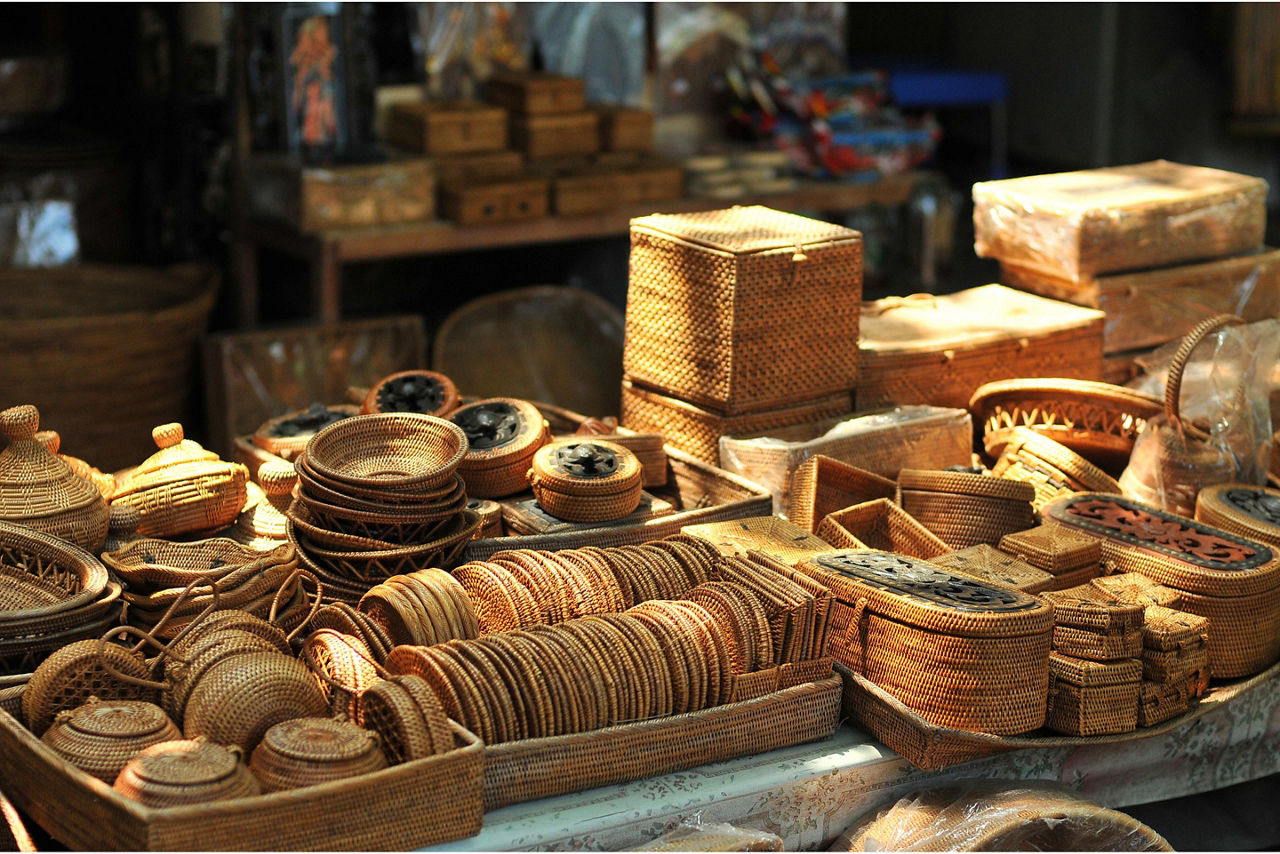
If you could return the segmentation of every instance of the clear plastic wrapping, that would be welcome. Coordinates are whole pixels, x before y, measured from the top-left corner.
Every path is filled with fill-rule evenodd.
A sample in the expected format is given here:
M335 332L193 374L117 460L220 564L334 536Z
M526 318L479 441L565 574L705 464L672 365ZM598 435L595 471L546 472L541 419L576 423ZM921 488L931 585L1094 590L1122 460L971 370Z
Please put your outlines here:
M901 468L942 469L954 465L971 465L973 434L971 415L964 409L911 405L866 412L773 430L764 436L748 437L724 436L720 438L720 466L765 487L773 494L773 512L785 515L792 473L817 453L893 479Z
M1065 786L1054 783L1002 781L966 781L952 786L914 792L858 823L835 840L829 851L1172 851L1167 841L1151 828L1125 814L1091 802Z
M1261 246L1265 226L1267 183L1260 178L1201 167L1156 161L1146 163L976 183L973 187L975 253L1071 280L1102 273L1172 264L1196 258L1217 257L1245 251Z
M682 821L676 828L633 850L642 851L773 852L784 850L782 837L769 832L738 827L727 823L705 821L701 811Z

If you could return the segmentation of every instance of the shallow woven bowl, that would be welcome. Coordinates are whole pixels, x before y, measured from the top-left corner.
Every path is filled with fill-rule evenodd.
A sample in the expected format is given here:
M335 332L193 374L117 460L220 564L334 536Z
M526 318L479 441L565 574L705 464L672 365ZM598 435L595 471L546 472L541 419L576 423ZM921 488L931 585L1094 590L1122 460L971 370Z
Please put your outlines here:
M20 524L0 521L0 622L21 621L82 607L92 602L101 595L108 582L107 570L100 561L88 552L70 543L39 532Z
M1017 426L1025 427L1057 441L1109 472L1117 473L1126 466L1137 436L1144 428L1147 420L1164 411L1163 402L1157 398L1125 387L1099 382L1060 378L999 380L979 387L970 398L969 408L976 423L982 425L984 449L993 459L999 456Z
M369 509L369 504L379 509L397 507L403 505L431 505L449 499L458 486L454 479L445 478L442 482L419 488L404 486L390 487L386 485L362 486L330 478L317 472L308 462L308 456L304 453L297 458L295 469L299 483L307 493L324 502L359 509Z
M412 413L378 413L351 417L330 425L313 436L306 449L308 464L315 473L333 481L352 484L358 487L419 490L445 484L455 472L469 447L462 429L442 418Z
M331 575L355 581L381 579L399 573L427 567L443 567L451 564L479 528L482 521L479 514L469 510L464 510L434 534L430 541L410 544L393 549L379 550L349 550L328 548L305 540L291 527L290 536L297 545L302 562L309 567L317 565L323 568L325 576Z

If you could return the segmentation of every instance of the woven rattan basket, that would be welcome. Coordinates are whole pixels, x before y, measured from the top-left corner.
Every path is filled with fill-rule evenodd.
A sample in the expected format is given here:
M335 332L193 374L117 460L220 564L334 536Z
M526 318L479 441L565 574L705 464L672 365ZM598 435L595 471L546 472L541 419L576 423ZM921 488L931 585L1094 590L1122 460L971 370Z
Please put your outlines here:
M276 723L298 717L326 716L329 705L314 676L304 664L290 657L271 652L236 655L220 661L204 673L188 699L183 722L183 733L189 738L205 735L217 743L234 746L251 753L268 729Z
M528 487L527 476L534 453L550 440L550 429L541 412L531 403L513 398L491 398L463 406L451 413L450 420L461 428L469 444L459 469L467 485L469 496L483 498L499 498L522 492Z
M547 513L562 519L579 522L603 522L626 517L640 504L643 475L638 458L626 448L603 440L579 440L575 438L556 441L542 447L535 454L528 475L528 481L539 504Z
M388 766L374 734L353 722L336 720L325 717L302 717L283 721L269 728L250 757L249 767L265 792L299 788L369 773Z
M830 617L830 651L836 660L882 687L933 724L961 729L1002 734L1025 733L1042 725L1044 719L1053 608L1018 590L952 573L916 559L867 550L844 550L817 556L798 568L831 590L835 598Z
M872 548L927 560L952 550L949 546L899 506L888 499L882 498L849 507L826 516L819 523L817 533L820 538L837 548Z
M788 498L787 516L790 521L809 531L816 531L817 526L827 515L844 508L881 498L894 499L897 487L894 481L853 465L818 453L800 466L793 474L787 490Z
M141 517L137 530L138 535L170 538L181 535L216 531L233 523L246 502L248 471L242 464L225 462L193 441L185 438L181 424L171 423L156 427L152 432L158 451L142 463L120 482L112 498L112 504L126 504L135 508Z
M311 438L306 447L307 464L314 473L328 482L390 492L405 490L412 492L442 487L450 482L467 452L467 438L457 426L442 418L414 413L380 413L344 419L322 429Z
M353 405L341 404L332 406L316 403L307 409L290 412L267 420L250 437L254 445L285 460L292 460L305 449L307 443L316 432L331 423L359 413L359 409Z
M1227 483L1201 489L1197 496L1195 520L1273 547L1280 547L1280 490L1239 483Z
M381 412L415 412L443 417L447 417L459 404L459 390L450 378L441 373L424 370L413 370L394 373L378 380L372 384L359 410L365 414Z
M39 427L39 413L33 405L10 407L0 413L0 428L7 440L7 446L0 454L0 520L18 523L66 541L95 553L101 549L106 537L109 517L106 501L98 488L76 474L70 466L35 437Z
M1054 580L1053 576L1013 556L1002 552L985 544L978 545L933 557L929 560L936 565L984 580L991 581L1021 590L1029 594L1038 594L1050 589Z
M1052 500L1081 491L1121 494L1120 484L1099 468L1066 446L1026 428L1019 427L1013 429L991 471L993 476L1029 482L1036 491L1032 504L1037 511Z
M1077 659L1054 652L1050 657L1050 684L1045 725L1049 729L1069 735L1097 735L1130 732L1137 728L1142 667L1140 661L1130 658L1107 663Z
M1123 572L1139 572L1164 585L1182 592L1181 610L1209 618L1211 626L1209 656L1213 678L1234 678L1259 672L1280 658L1280 562L1270 547L1121 496L1084 493L1049 504L1043 511L1045 517L1072 530L1090 535L1100 540L1102 557Z
M680 399L725 414L778 408L853 389L857 384L859 319L862 277L862 240L858 231L758 206L715 211L642 217L631 221L630 269L623 362L624 372L636 381Z
M113 783L125 765L133 756L152 745L181 738L181 732L163 711L154 704L140 701L102 701L93 696L87 704L76 709L59 713L53 725L43 734L42 739L48 746L69 762L89 774L109 784Z
M987 383L977 389L967 403L975 420L981 426L985 451L993 459L998 458L1018 428L1028 429L1063 445L1108 472L1118 474L1127 464L1136 439L1148 420L1163 411L1160 400L1148 394L1112 384L1075 379L1049 378L1045 379L1009 379Z
M788 565L792 565L813 555L831 550L830 543L788 521L775 516L762 516L722 522L688 525L681 529L683 534L708 542L724 555L744 556L751 551L763 552Z
M108 585L108 574L102 563L86 551L58 538L23 525L0 521L0 638L17 638L38 633L45 628L53 631L72 627L68 625L41 625L38 621L84 608L99 599Z
M982 543L996 545L1005 535L1035 527L1037 520L1033 505L1035 490L1031 483L964 472L932 471L905 469L898 474L899 505L954 550Z
M256 795L261 791L258 782L241 761L239 752L205 739L165 741L148 748L131 759L120 772L113 785L117 793L151 807L181 806Z

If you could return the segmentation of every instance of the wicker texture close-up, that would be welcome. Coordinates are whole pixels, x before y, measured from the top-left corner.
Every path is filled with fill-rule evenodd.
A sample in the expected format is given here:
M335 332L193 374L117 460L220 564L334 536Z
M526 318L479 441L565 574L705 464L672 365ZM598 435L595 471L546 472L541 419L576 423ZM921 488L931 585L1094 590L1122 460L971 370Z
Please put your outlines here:
M811 532L816 532L817 526L827 515L848 507L881 498L894 499L897 487L894 481L848 463L817 453L792 473L788 491L787 517L790 521Z
M1016 480L962 472L903 469L898 476L898 505L949 546L949 550L960 549L983 543L996 546L1005 535L1034 527L1038 522L1033 505L1036 491L1031 484Z
M984 580L1006 585L1030 594L1038 594L1049 590L1054 580L1053 576L1011 555L1006 554L986 544L979 544L970 548L948 552L928 559L931 563Z
M217 743L236 747L251 753L268 729L276 723L294 718L324 716L328 713L329 704L310 670L301 662L288 656L259 652L233 656L222 660L205 672L188 699L183 721L183 732L188 739L203 735Z
M261 789L256 779L241 760L238 752L208 740L195 739L163 742L143 750L126 764L114 782L113 788L122 795L149 807L169 807L204 803L259 794Z
M369 773L388 767L375 735L352 721L342 721L324 717L301 717L280 722L269 728L250 756L249 767L265 792L300 788Z
M528 482L540 507L553 516L570 521L583 522L604 522L622 518L633 512L640 503L643 480L643 472L638 458L627 448L602 440L581 440L573 438L553 442L543 446L534 455L528 475Z
M1228 483L1209 486L1199 491L1196 501L1195 520L1276 548L1280 546L1280 490L1243 483Z

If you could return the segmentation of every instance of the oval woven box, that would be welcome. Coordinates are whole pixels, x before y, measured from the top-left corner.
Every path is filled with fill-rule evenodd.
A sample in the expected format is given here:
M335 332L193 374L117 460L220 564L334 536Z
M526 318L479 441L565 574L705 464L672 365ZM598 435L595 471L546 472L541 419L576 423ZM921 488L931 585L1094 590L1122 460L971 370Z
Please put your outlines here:
M1111 561L1120 572L1139 572L1182 593L1182 610L1210 619L1209 658L1213 678L1233 678L1255 674L1280 659L1280 562L1271 547L1125 497L1092 493L1082 493L1050 503L1042 511L1047 519L1099 539L1104 561Z
M634 453L622 446L603 440L580 440L575 438L553 442L540 448L534 455L528 480L538 504L548 513L559 518L579 522L604 522L624 517L634 511L640 502L643 477L642 467Z
M532 403L514 398L490 398L460 407L448 417L467 435L469 448L459 468L466 483L468 496L475 498L499 498L525 491L528 485L527 475L533 456L538 449L550 441L550 429L541 412Z
M141 701L103 701L93 696L88 703L73 710L60 713L53 724L42 736L42 740L63 758L83 771L110 784L133 756L154 744L181 738L181 732L165 712L152 703Z
M378 380L370 388L359 410L364 414L383 412L414 412L445 417L457 407L459 400L458 388L449 377L441 373L425 370L412 370L394 373Z
M1037 522L1034 508L1035 490L1031 484L1022 481L965 472L902 469L898 476L898 503L906 512L953 549L961 549L982 543L995 546L1004 535L1034 527Z
M1280 490L1241 483L1227 483L1204 488L1198 492L1195 515L1196 520L1271 546L1280 546Z
M122 795L152 808L188 805L255 795L261 792L260 785L234 750L204 739L164 741L144 750L128 762L114 782L113 788Z
M830 589L834 597L828 621L829 649L837 660L884 688L931 723L965 730L1010 734L1030 731L1043 724L1049 679L1048 664L1053 625L1052 607L1021 591L951 572L921 560L872 550L840 550L816 556L797 567Z

